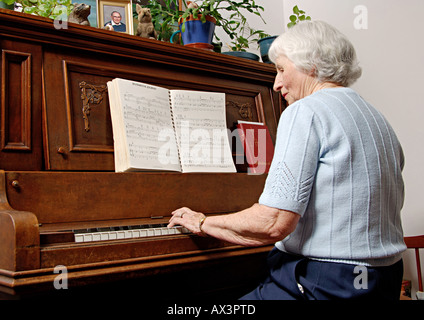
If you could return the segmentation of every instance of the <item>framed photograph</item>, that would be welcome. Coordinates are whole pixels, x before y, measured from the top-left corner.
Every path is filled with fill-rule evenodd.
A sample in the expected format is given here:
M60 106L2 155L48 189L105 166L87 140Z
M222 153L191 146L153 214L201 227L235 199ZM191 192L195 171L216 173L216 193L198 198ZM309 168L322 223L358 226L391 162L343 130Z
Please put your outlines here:
M116 31L131 34L133 34L133 26L132 9L131 0L98 0L98 22L98 26L101 28L106 27L112 28Z

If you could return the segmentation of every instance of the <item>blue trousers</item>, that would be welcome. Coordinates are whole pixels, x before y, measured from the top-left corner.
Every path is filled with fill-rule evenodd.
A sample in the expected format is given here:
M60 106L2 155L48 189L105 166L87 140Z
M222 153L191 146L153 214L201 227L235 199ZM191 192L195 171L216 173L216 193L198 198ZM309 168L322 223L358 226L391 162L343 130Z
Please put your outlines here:
M267 261L269 269L268 274L256 289L241 298L241 300L320 300L353 299L399 300L403 273L403 264L402 260L390 266L384 267L369 267L340 263L318 261L309 259L301 256L291 255L274 248L270 253Z

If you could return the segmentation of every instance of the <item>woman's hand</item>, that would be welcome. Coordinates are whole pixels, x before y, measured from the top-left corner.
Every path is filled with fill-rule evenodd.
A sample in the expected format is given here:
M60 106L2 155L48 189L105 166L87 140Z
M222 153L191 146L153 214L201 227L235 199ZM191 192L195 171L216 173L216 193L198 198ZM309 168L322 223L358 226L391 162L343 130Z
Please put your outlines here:
M191 232L196 234L204 236L205 234L201 229L201 223L207 217L202 213L196 212L186 207L182 207L172 212L172 216L169 221L168 228L178 225L182 226L186 228Z

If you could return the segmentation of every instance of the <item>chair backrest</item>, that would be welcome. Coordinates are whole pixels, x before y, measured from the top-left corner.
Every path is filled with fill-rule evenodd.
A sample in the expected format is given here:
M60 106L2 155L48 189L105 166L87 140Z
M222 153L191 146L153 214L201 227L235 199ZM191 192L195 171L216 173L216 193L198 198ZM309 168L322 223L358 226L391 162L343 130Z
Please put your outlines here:
M407 248L416 250L415 251L416 263L417 268L418 278L419 291L423 291L423 285L421 269L420 260L419 249L420 249L424 248L424 235L419 235L421 236L414 236L404 237L405 245L406 243Z

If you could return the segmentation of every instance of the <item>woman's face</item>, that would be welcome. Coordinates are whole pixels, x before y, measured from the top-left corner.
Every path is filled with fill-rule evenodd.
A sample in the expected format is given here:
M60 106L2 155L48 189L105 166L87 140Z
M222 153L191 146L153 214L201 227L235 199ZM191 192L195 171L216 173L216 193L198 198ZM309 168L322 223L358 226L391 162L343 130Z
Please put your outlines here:
M298 70L295 66L287 57L283 55L276 59L276 64L277 74L274 83L274 91L280 91L282 95L287 101L290 104L298 100L303 98L308 95L308 85L313 78L304 73Z

